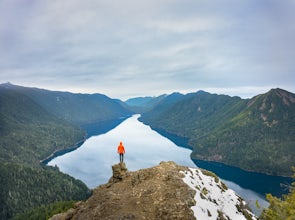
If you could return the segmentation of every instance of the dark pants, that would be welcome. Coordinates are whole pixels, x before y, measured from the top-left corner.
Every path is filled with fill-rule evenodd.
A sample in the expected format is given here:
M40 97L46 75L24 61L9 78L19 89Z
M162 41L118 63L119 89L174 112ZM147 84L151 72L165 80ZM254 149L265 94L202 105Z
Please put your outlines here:
M120 163L123 162L124 158L124 154L123 153L118 155L120 155Z

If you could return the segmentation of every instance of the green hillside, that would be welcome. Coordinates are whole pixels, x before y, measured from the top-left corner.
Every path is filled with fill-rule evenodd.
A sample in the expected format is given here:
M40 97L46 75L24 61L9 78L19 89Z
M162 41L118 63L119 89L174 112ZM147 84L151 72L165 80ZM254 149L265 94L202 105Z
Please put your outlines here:
M135 112L139 113L143 113L149 111L159 104L166 96L167 95L160 95L162 96L154 97L144 97L132 98L125 101L125 102L129 109L130 109Z
M87 129L89 126L91 133L92 128L106 122L110 126L114 126L120 118L129 116L131 112L124 107L125 104L119 100L115 100L100 94L75 94L67 92L58 92L35 88L30 88L18 86L8 83L4 84L0 84L0 163L1 167L0 172L0 219L7 219L15 215L37 206L49 204L59 201L72 200L82 200L88 197L90 192L84 183L60 172L57 168L46 167L40 164L40 161L46 158L54 152L58 150L63 150L71 148L85 139L86 132L82 127Z
M0 219L9 219L18 213L22 213L35 207L59 201L77 200L84 200L88 198L90 194L90 191L84 183L60 172L57 168L49 167L30 167L30 166L13 163L0 163L0 182L1 186L0 195L0 204L1 210L0 215Z
M166 130L168 132L184 137L191 138L192 136L201 137L205 135L215 127L221 124L227 118L231 117L242 109L245 104L244 101L237 97L232 98L228 96L211 94L203 91L196 92L183 96L179 96L175 99L164 100L161 104L142 116L141 120L150 123L153 127Z
M246 169L276 175L291 175L291 166L295 166L295 95L279 89L276 89L262 95L255 97L247 102L246 108L239 114L227 121L224 125L217 127L207 136L199 139L195 138L190 139L194 149L192 156L198 158L211 159L212 157L219 158L220 161Z
M122 117L125 117L131 114L131 111L126 109L124 106L124 103L119 100L115 100L101 94L78 94L66 92L52 91L42 89L34 88L23 87L10 84L5 84L6 87L12 90L27 96L47 111L51 113L61 119L68 121L77 125L83 125L87 124L96 123L102 121L110 120Z
M140 120L143 119L143 121L152 121L156 123L164 117L160 117L162 114L163 113L168 110L176 103L185 99L188 96L185 96L179 93L172 93L172 94L162 97L157 103L153 103L153 105L149 108L148 105L150 103L147 103L146 109L147 109L151 109L147 111L142 113L142 116L144 116L140 118Z
M232 97L207 93L202 91L186 95L182 99L167 107L167 105L158 106L149 112L143 114L141 120L156 129L160 129L173 134L189 139L189 145L193 147L192 158L211 160L221 162L249 170L278 175L291 175L291 166L295 164L295 95L286 91L279 89L275 89L265 94L257 96L250 100L245 100L238 97ZM160 112L156 109L162 109Z
M0 161L6 161L24 163L35 166L39 166L39 161L49 155L54 151L58 149L62 149L66 147L70 147L79 141L84 139L85 131L68 123L68 122L61 120L44 110L43 108L28 97L16 91L0 86L0 135L1 139L0 144Z
M49 113L27 96L9 88L2 84L0 88L0 183L1 187L0 192L0 219L7 219L18 213L42 204L46 204L61 200L78 200L87 198L89 191L85 184L67 175L63 174L54 168L44 167L40 164L40 160L46 157L56 150L72 147L76 142L84 139L85 131L62 120Z

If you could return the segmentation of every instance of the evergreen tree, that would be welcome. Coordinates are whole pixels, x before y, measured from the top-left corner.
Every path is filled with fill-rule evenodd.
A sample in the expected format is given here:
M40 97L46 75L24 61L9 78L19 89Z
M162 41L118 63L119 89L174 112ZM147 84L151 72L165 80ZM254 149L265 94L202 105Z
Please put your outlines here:
M267 198L270 204L268 208L263 211L259 219L262 220L294 220L295 218L295 183L294 181L290 187L290 193L286 195L281 199L276 197L269 194L268 193ZM294 173L293 178L295 178L295 167L293 167L293 171Z

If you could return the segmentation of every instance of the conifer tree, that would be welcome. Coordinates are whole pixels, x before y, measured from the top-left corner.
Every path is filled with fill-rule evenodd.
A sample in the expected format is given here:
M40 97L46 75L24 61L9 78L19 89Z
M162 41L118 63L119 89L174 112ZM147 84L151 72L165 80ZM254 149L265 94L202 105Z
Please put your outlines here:
M294 220L295 218L295 183L294 181L290 187L290 191L288 195L284 195L282 199L276 197L269 194L267 196L267 200L268 200L270 204L268 208L263 211L259 219L262 220ZM295 167L293 167L293 174L294 172L293 178L295 178Z

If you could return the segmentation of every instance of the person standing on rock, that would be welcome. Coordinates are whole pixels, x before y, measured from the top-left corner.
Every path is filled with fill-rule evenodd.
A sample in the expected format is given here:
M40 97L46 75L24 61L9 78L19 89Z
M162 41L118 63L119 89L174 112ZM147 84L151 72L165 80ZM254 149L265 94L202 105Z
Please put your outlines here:
M120 163L122 163L124 159L125 149L122 142L120 142L120 144L118 146L118 150L117 151L119 155L120 159Z

